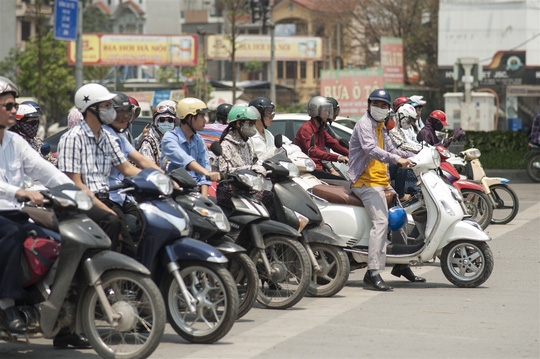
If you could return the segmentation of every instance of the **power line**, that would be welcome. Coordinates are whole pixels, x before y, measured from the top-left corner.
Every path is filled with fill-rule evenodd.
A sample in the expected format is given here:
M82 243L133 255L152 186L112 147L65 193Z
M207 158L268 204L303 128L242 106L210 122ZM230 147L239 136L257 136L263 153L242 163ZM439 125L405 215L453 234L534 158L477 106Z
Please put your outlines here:
M514 47L507 51L512 51L517 49L521 47L531 41L540 36L540 33L537 33L530 38L526 40L518 45ZM492 60L492 58L487 58L479 61L480 63Z

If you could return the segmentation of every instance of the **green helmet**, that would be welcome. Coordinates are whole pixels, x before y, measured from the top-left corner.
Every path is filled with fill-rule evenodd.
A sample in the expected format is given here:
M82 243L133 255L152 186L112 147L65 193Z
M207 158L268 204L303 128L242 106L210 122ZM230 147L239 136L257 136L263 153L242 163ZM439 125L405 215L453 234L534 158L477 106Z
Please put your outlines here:
M229 112L228 117L228 124L238 120L256 120L260 119L260 114L258 110L254 106L250 106L242 104L243 105L234 105Z

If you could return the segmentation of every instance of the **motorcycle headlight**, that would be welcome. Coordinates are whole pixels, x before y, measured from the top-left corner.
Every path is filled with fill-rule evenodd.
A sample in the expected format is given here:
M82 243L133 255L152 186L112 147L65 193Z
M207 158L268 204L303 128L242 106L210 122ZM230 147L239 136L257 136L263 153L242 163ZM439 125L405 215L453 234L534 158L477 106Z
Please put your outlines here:
M472 148L465 151L466 156L466 160L468 161L479 158L481 156L481 152L480 150L475 148Z
M76 203L77 208L81 210L88 210L92 207L94 203L90 196L83 191L65 190L61 192L67 196L72 199L72 201L58 197L55 198L63 207L67 207L72 206Z
M294 164L290 162L280 161L279 163L281 166L286 168L289 172L289 177L295 177L299 176L299 168Z
M194 210L203 216L208 218L215 224L217 228L225 232L230 231L230 226L229 222L222 211L213 210L206 208L198 206L194 206L193 209Z
M148 176L147 180L154 184L159 190L163 195L167 195L167 196L171 194L173 190L173 185L172 181L169 176L157 171L155 171Z
M239 175L239 179L246 185L250 187L254 190L256 191L260 191L264 189L264 179L262 176L258 175L254 175L247 173L242 173Z

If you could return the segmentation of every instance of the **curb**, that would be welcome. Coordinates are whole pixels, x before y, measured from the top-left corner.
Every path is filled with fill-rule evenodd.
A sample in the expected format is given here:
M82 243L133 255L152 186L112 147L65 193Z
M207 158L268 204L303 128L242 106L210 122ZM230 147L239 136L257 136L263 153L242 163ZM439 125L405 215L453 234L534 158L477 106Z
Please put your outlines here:
M507 170L501 169L484 169L488 177L501 177L510 180L510 183L534 183L528 176L526 170L522 169L505 169Z

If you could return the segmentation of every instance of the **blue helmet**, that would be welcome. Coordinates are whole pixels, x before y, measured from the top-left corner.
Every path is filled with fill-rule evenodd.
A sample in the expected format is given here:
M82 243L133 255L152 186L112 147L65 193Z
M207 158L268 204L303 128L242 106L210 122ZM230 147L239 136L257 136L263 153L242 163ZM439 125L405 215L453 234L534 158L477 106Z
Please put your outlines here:
M404 209L400 206L396 206L391 208L390 208L388 212L388 217L389 229L393 231L401 229L407 222L407 215Z
M382 101L386 103L390 106L392 106L392 102L390 94L384 89L377 89L373 91L372 91L368 98L368 104L372 102L377 100Z

